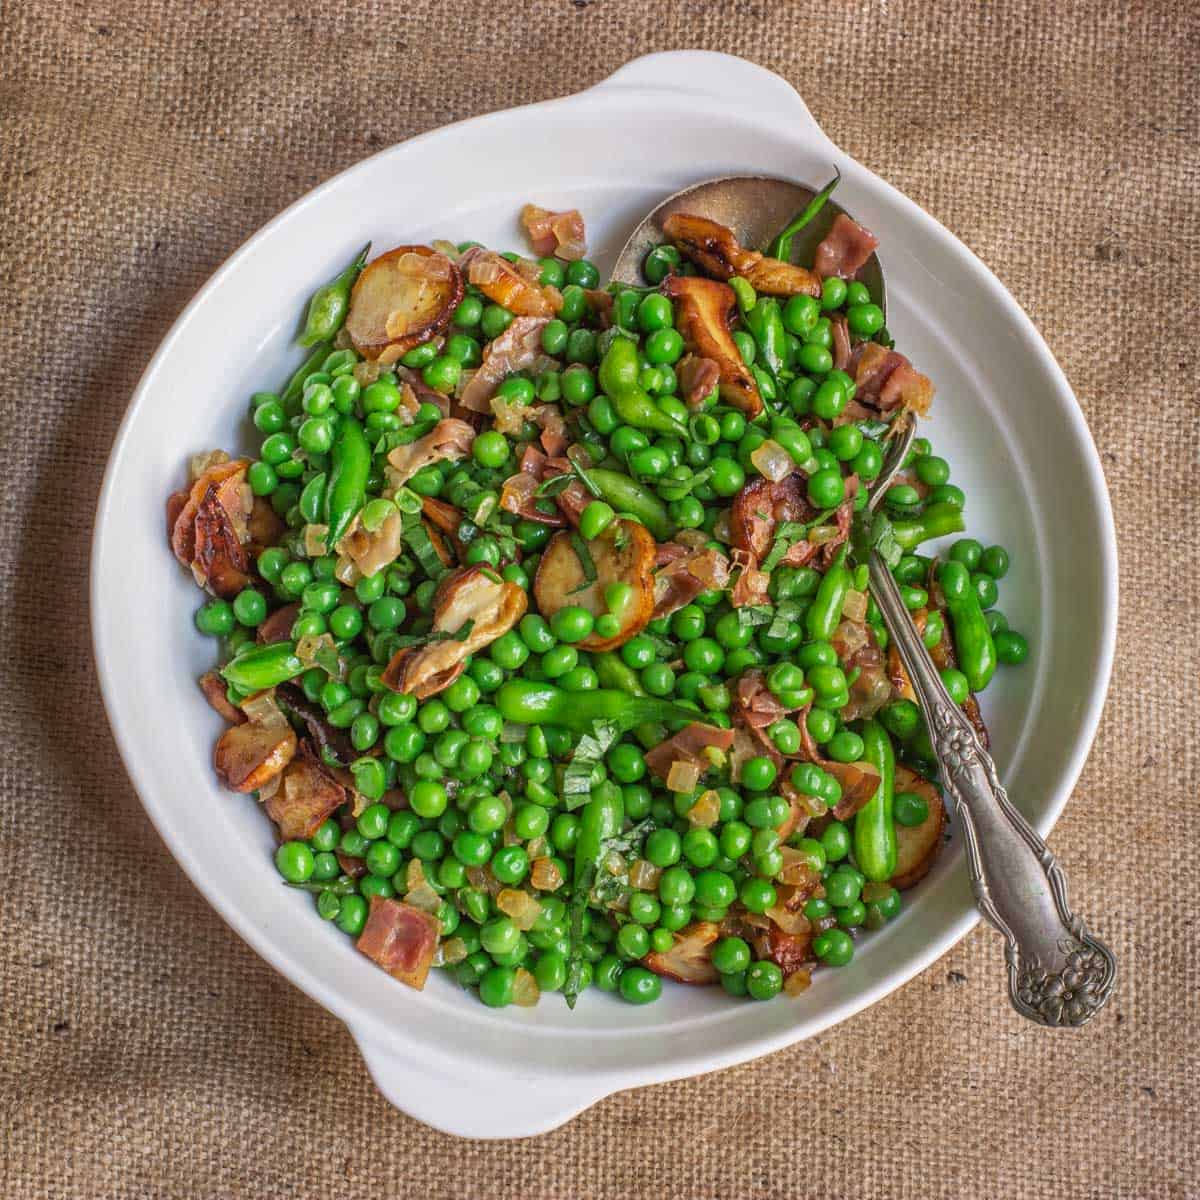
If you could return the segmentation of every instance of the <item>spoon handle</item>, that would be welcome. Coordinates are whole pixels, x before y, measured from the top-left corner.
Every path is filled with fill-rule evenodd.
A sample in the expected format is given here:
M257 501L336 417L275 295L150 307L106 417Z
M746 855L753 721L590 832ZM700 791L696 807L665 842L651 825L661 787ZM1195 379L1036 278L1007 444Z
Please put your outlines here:
M874 550L870 560L871 588L918 697L941 771L944 790L953 800L963 835L972 886L980 912L1005 936L1011 1003L1021 1015L1047 1026L1081 1026L1110 998L1116 971L1114 955L1069 907L1065 877L1052 851L1007 798L990 755L983 749L969 721L950 697L904 605L892 573Z

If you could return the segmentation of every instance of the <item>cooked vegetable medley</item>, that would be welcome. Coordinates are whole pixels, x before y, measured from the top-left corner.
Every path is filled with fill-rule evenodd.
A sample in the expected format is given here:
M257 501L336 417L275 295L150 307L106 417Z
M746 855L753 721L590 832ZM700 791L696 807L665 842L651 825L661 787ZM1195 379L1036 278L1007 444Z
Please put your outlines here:
M311 299L300 340L309 356L282 389L252 396L257 458L204 454L168 505L170 547L210 596L196 613L197 628L222 640L224 665L199 682L228 726L215 747L215 772L228 789L255 794L278 830L277 871L388 973L418 989L437 965L491 1006L533 1005L544 991L574 999L591 985L637 1005L658 999L665 978L762 1000L807 988L813 967L848 964L859 936L892 920L942 848L946 820L923 716L867 586L864 546L886 547L907 606L948 687L986 741L976 699L999 665L1023 662L1029 647L995 606L1008 552L961 537L939 564L925 543L963 531L964 494L923 438L869 522L864 507L899 422L929 409L933 385L891 346L882 311L856 276L877 246L870 232L839 214L809 269L785 261L792 233L821 207L818 201L771 244L778 258L739 245L728 228L677 212L644 263L646 287L600 287L578 212L523 211L536 260L467 243L399 247L368 262L369 247Z

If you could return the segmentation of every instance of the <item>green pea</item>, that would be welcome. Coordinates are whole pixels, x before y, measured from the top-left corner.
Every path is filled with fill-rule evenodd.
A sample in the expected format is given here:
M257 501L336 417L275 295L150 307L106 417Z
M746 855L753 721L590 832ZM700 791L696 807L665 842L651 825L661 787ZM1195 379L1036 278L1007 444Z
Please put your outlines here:
M884 315L880 306L871 303L853 305L847 309L847 322L851 333L863 338L870 338L883 327Z
M480 322L481 331L484 337L489 340L497 338L506 330L513 320L514 314L500 305L494 304L489 304L484 307Z
M1018 632L1010 629L1003 629L994 634L994 643L998 661L1007 665L1018 665L1024 662L1028 656L1029 648L1026 638Z
M893 807L893 813L895 821L902 826L913 827L921 825L928 818L928 803L921 795L911 792L899 792L894 796Z
M852 960L854 952L854 941L843 929L834 928L821 933L813 942L813 950L820 961L829 966L844 966Z
M1010 564L1009 554L1002 546L994 545L982 551L979 564L980 569L988 575L997 580L1003 578L1008 572Z

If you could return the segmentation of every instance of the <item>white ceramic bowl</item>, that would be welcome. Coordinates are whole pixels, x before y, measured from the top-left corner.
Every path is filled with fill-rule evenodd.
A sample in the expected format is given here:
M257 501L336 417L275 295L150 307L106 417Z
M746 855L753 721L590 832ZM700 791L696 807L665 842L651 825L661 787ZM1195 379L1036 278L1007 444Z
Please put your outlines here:
M272 864L273 832L251 799L220 790L211 770L211 748L221 726L194 684L212 662L213 645L190 624L200 596L167 550L162 507L192 452L244 443L247 396L288 377L300 355L291 341L307 295L370 238L377 249L438 236L520 246L516 215L525 200L583 210L600 265L609 264L633 223L660 198L692 181L740 171L787 175L817 185L840 167L839 201L880 236L889 289L889 324L899 344L938 384L935 415L927 430L969 491L969 530L1014 551L1002 606L1034 647L1025 669L1001 672L984 705L1009 794L1041 833L1049 831L1078 775L1096 726L1110 670L1116 615L1115 533L1100 465L1072 392L1039 334L998 280L949 232L830 143L787 82L739 59L710 53L681 52L641 58L579 96L471 119L386 150L314 190L243 245L190 303L145 371L116 440L98 507L92 567L92 610L98 671L114 734L138 794L173 854L223 917L278 970L348 1024L379 1087L397 1107L442 1130L478 1138L527 1135L553 1128L609 1092L733 1065L803 1039L862 1009L914 976L976 922L960 845L953 843L886 933L865 939L849 968L818 973L805 995L764 1005L732 1003L718 990L668 986L661 1001L641 1009L593 992L572 1012L551 997L533 1010L489 1010L439 975L419 994L398 985L355 951L351 941L315 915L310 897L282 887Z

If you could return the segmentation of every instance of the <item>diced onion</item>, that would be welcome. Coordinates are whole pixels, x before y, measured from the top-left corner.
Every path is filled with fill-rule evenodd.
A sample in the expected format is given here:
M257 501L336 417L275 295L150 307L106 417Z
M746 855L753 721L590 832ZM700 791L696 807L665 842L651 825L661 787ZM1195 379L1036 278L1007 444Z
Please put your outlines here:
M750 455L751 462L761 475L773 482L777 482L783 479L794 470L795 464L790 454L777 442L768 438L756 448Z
M541 858L549 855L551 851L548 840L543 834L529 841L526 845L526 852L531 862L535 859Z
M697 785L701 776L701 771L698 764L691 762L676 760L671 765L666 782L666 786L670 791L678 793L685 793L693 791Z
M343 556L338 558L334 573L339 582L347 586L354 586L362 577L362 573L353 560L348 557Z
M868 605L868 598L865 592L850 589L846 593L843 608L843 614L848 620L858 623L865 621Z
M702 793L687 814L687 819L690 825L697 828L711 828L719 819L721 802L718 792L713 789L708 789Z
M811 984L811 972L804 968L799 968L786 978L783 989L788 996L796 996L807 990Z
M541 906L535 898L520 889L504 888L496 898L497 908L510 917L517 928L523 931L531 929L541 913Z
M264 728L282 728L288 725L287 719L276 704L274 689L269 689L251 696L241 703L240 708L249 721Z
M307 524L304 530L304 546L305 554L311 558L319 557L325 554L328 526L323 524Z
M539 891L556 891L564 882L563 876L557 864L550 857L538 857L531 860L530 881L532 886Z
M467 944L461 938L455 937L447 940L441 944L442 959L443 963L451 965L460 962L468 956Z
M194 483L207 471L213 467L230 461L230 457L227 452L218 449L192 456L189 462L189 473L190 481Z
M638 858L630 867L629 876L630 886L636 890L645 891L656 891L663 869L652 864L647 860Z
M833 525L821 525L815 527L808 532L807 539L811 544L821 545L834 540L838 537L839 533L837 526Z
M811 928L810 923L801 911L791 912L783 904L779 904L767 910L765 914L775 925L785 933L792 935L807 933Z
M540 997L540 990L534 976L524 968L517 968L514 978L512 993L512 1002L516 1005L522 1007L532 1007L536 1005Z

